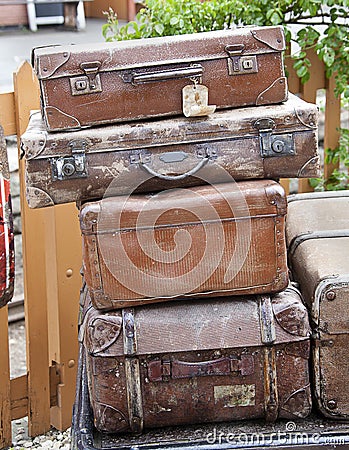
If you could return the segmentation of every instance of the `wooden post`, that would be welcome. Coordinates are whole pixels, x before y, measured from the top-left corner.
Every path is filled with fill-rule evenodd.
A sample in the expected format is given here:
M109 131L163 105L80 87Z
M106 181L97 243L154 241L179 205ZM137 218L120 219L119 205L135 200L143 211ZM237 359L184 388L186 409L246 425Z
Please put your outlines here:
M82 264L82 251L80 229L78 219L78 210L75 204L70 203L49 208L51 210L46 230L46 272L47 284L48 316L50 335L50 358L60 374L60 382L57 393L58 405L51 408L51 424L56 428L62 430L71 426L72 408L75 396L76 373L77 369L78 345L77 329L79 302L79 294L82 282L80 272Z
M127 20L129 21L133 21L135 20L136 12L136 8L135 1L133 0L127 0Z
M316 103L317 91L325 87L325 68L323 62L319 58L316 53L313 49L307 51L307 56L311 63L310 77L309 81L302 85L301 86L301 93L304 100L312 103ZM309 192L313 190L309 183L309 179L298 179L298 192Z
M0 309L0 448L2 448L10 446L12 441L11 430L10 386L10 376L9 353L8 330L8 307L6 306Z
M19 165L22 231L23 264L26 327L28 382L28 427L29 435L34 436L50 430L50 404L47 315L46 296L45 257L44 241L46 222L45 210L30 210L25 199L24 170L24 163L22 159ZM37 83L29 63L24 61L14 76L17 133L18 137L24 132L27 126L31 109L39 109L39 92Z
M334 93L335 83L334 77L327 80L326 91L325 121L324 140L324 147L325 151L328 148L335 149L338 145L340 132L339 134L340 123L341 101L340 97L336 97ZM338 164L325 164L324 171L325 180L331 175L334 169L338 167Z
M23 233L23 252L27 327L28 388L29 406L29 434L36 435L48 430L51 424L61 430L68 428L71 424L72 407L75 393L75 383L78 345L77 338L77 329L79 294L81 283L80 269L82 264L81 241L77 207L72 204L55 206L36 210L28 208L25 198L23 160L20 164L22 223ZM31 66L25 62L20 68L15 78L15 90L18 115L18 135L22 134L28 125L29 109L39 109L39 94L36 77L34 80ZM60 375L60 383L58 387L58 405L50 410L49 369L54 364ZM25 95L32 95L28 98L24 98Z

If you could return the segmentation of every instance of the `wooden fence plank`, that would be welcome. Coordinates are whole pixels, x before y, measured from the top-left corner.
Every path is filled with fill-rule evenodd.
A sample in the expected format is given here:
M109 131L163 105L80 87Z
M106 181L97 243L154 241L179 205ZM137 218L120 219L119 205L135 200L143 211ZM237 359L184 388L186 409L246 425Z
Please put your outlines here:
M50 354L60 374L60 381L57 394L58 404L51 409L51 424L56 428L62 430L71 426L71 416L75 393L75 385L78 349L77 326L80 288L82 283L80 272L82 264L82 252L80 228L78 220L78 211L74 203L60 205L50 208L52 213L50 217L51 224L46 231L47 284L48 292L48 317L50 333Z
M24 286L26 325L28 381L28 427L29 435L34 436L50 430L50 399L47 314L44 240L46 223L45 222L45 210L29 210L25 197L24 172L24 162L20 161L19 167L21 187L21 203ZM39 109L39 91L32 74L32 69L29 63L25 62L19 68L14 78L16 113L17 128L19 137L25 130L28 124L30 109Z
M325 151L328 148L335 149L338 145L340 132L339 131L341 120L340 116L341 112L341 101L339 97L336 97L334 93L335 83L334 77L330 78L332 79L327 80L326 91L325 119L324 140L324 147ZM332 173L334 169L338 167L338 164L326 164L324 170L324 175L327 179Z
M8 136L17 134L16 126L15 111L14 92L4 93L0 94L0 123L3 127L5 136Z
M27 374L22 376L18 377L11 380L11 416L12 420L18 419L27 416L28 412L28 393Z
M311 103L316 103L317 91L325 87L325 70L323 62L320 60L314 50L308 50L307 56L311 63L310 80L301 86L300 92L303 99ZM313 191L313 189L310 185L308 179L298 179L298 191L300 193Z
M0 449L11 445L12 438L11 433L11 421L10 398L10 372L9 353L8 330L8 307L6 306L0 309Z

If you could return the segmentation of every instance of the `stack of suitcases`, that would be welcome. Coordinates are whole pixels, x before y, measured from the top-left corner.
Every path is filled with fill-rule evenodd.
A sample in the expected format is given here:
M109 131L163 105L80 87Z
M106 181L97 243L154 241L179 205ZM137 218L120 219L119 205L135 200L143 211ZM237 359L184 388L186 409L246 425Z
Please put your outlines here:
M78 205L83 245L83 286L81 291L79 333L81 343L80 372L84 374L83 392L92 408L91 415L74 416L75 425L93 421L94 430L120 435L131 433L142 436L148 429L263 418L268 422L306 418L312 410L312 393L309 366L312 330L308 311L297 288L290 281L287 261L286 232L287 197L278 179L319 176L317 141L318 108L289 93L283 65L284 37L282 27L248 27L199 34L102 44L46 47L33 50L33 64L41 86L41 111L33 113L21 143L26 162L26 190L29 207L38 208L74 201ZM303 282L310 307L313 288L300 265L307 256L291 262ZM308 226L300 222L299 227L288 224L291 255L296 254L295 236ZM328 399L324 393L330 414L344 417L338 399ZM322 339L316 341L315 360L318 365ZM321 375L316 390L322 398ZM316 312L317 325L323 320Z

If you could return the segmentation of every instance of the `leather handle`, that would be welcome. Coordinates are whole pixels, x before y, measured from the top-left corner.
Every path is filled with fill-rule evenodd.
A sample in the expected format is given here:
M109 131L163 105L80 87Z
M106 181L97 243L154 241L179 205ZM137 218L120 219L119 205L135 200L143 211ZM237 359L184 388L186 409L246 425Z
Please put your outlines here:
M194 168L182 174L173 176L167 175L162 174L155 171L151 168L145 163L141 161L139 162L141 166L142 167L151 175L167 181L179 180L184 179L197 173L202 167L206 165L210 158L208 156L204 158L194 167Z
M203 67L198 64L187 67L178 69L164 70L160 71L140 73L136 73L132 75L132 84L140 84L144 83L153 82L165 81L170 79L189 78L193 78L202 77L203 73Z
M148 377L150 381L162 381L169 378L173 379L190 378L201 376L211 376L236 374L245 375L250 375L254 373L254 366L253 357L250 355L241 355L240 359L236 358L224 357L215 360L195 362L189 362L176 360L168 361L155 360L148 363Z

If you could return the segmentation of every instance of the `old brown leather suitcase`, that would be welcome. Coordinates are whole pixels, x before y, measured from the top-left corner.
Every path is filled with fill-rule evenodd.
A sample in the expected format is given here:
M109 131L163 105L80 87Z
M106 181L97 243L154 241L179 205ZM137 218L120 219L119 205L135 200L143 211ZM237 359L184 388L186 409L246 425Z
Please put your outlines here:
M94 125L154 117L182 114L182 109L186 116L209 114L217 107L222 108L250 105L263 105L285 101L287 97L287 84L284 72L282 53L285 48L285 42L282 26L269 27L248 27L201 33L108 43L40 47L33 50L33 66L40 82L42 102L42 110L48 129L52 131L71 129Z
M83 238L83 262L85 278L95 307L102 309L117 308L132 305L172 300L178 296L199 297L277 292L285 288L288 282L284 228L286 209L286 198L283 188L278 183L268 180L237 182L166 191L156 194L112 197L82 205L80 212L80 222Z
M264 418L268 421L274 421L278 418L293 419L306 417L311 412L311 397L309 381L308 360L310 351L308 314L297 290L289 288L273 296L260 296L240 297L233 302L228 299L207 299L201 302L178 302L104 312L88 307L80 331L80 337L86 349L88 383L95 425L98 430L112 432L140 432L145 428L257 418ZM85 298L85 306L89 299L86 288L82 294Z
M280 105L241 108L220 111L208 118L181 118L145 121L141 121L136 124L121 124L72 132L47 133L39 112L33 114L26 132L22 135L21 143L26 159L26 176L27 198L30 207L43 207L59 203L97 199L107 195L122 195L135 191L153 191L183 186L229 181L232 177L237 180L254 178L305 177L319 177L319 168L317 148L317 133L318 113L317 106L290 94L288 101Z
M325 416L340 419L349 419L349 361L348 357L349 339L349 191L300 194L290 197L287 221L287 235L290 264L294 278L299 282L305 300L309 308L314 328L313 364L314 372L314 388L318 407Z
M84 347L80 342L79 352L76 389L71 429L71 450L153 450L157 449L176 450L233 450L250 449L267 450L271 448L279 450L326 450L338 448L347 448L349 441L348 426L346 422L333 420L317 416L314 411L304 419L290 420L278 420L274 422L268 422L263 419L257 419L207 423L199 425L181 425L174 427L152 428L145 430L140 434L98 432L94 426L90 398L88 390L88 383L86 363L86 352Z

